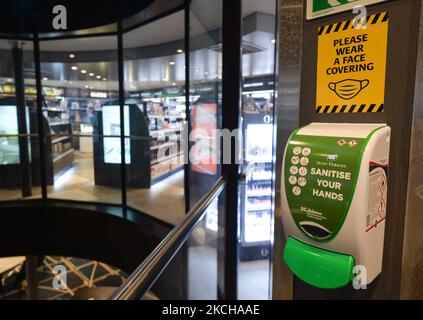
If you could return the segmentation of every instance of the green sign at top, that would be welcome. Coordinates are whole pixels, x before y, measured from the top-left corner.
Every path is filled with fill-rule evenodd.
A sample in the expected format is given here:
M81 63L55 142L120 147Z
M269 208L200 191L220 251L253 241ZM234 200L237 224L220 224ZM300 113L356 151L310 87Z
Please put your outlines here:
M385 0L307 0L307 19L309 20L336 13L351 10L356 6L364 6L372 4L387 1Z
M287 201L293 218L298 228L310 238L316 241L329 241L337 235L343 224L348 213L351 204L355 189L362 156L366 143L366 139L359 138L329 137L299 135L294 133L289 142L286 152L284 171Z

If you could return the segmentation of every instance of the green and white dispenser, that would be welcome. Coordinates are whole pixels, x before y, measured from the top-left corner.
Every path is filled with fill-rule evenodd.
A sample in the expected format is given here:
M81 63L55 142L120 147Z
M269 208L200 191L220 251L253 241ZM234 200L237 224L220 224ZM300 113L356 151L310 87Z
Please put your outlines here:
M319 288L332 289L344 287L354 279L356 266L360 266L360 272L365 269L365 277L360 279L360 285L368 285L382 272L382 265L387 198L387 177L391 129L386 124L312 123L296 130L291 136L286 146L282 171L282 218L287 241L284 251L283 259L292 272L299 278L309 284Z

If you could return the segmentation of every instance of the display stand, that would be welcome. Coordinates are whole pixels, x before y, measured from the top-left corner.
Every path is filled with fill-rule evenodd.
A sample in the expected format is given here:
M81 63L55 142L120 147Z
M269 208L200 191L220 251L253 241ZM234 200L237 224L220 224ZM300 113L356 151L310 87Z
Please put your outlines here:
M0 137L2 146L0 149L0 187L5 188L17 188L21 187L20 173L19 146L17 143L17 112L14 98L2 98L0 101L0 121L6 122L0 127L8 129L0 133L6 136ZM54 176L59 174L72 165L74 157L73 150L71 143L70 123L53 120L57 117L49 117L50 112L57 113L58 110L49 109L46 106L42 119L45 136L46 172L47 184L51 186L54 182ZM41 185L40 170L39 146L38 131L38 121L35 107L28 107L28 131L31 135L29 140L30 160L30 164L32 179L32 185L37 186Z
M53 185L54 176L58 176L70 167L74 161L74 150L73 145L72 130L67 106L63 104L61 99L51 99L44 99L43 114L43 121L46 144L46 152L48 164L47 172L48 178Z
M133 188L149 188L154 184L166 178L183 168L183 163L180 159L175 161L178 156L182 158L179 141L180 128L157 128L157 119L162 120L172 116L165 115L147 116L142 108L136 104L128 104L125 108L125 156L127 179L127 186ZM93 140L94 150L94 169L96 185L119 187L121 185L120 132L119 105L105 105L102 110L96 112Z

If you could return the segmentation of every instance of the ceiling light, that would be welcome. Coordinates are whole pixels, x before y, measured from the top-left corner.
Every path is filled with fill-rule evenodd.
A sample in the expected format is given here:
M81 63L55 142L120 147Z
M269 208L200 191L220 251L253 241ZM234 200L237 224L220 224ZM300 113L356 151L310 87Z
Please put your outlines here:
M107 78L104 78L101 80L106 81L107 81Z
M274 44L276 43L276 39L271 39L271 41L269 41L273 44Z
M69 54L69 58L73 59L74 57L75 59L75 54L71 54L73 53Z
M12 79L8 78L10 79L7 79L7 82L12 82Z
M206 75L210 74L208 72L204 72L205 76Z
M101 76L99 75L96 76L97 79L101 79Z
M88 88L92 90L94 88L92 86Z
M174 86L176 86L176 83L174 82L171 84Z
M93 73L89 73L89 76L92 77L96 74Z
M181 49L177 49L177 53L183 53L183 50Z
M169 64L171 65L175 65L175 61L170 61Z
M198 68L195 69L196 72L200 72L200 69Z
M41 80L46 81L49 79L47 77L42 77L44 78Z
M90 87L87 85L85 85L85 88L88 89Z
M84 74L88 72L84 69L82 69L81 72L82 73Z
M76 66L71 66L72 71L73 70L77 70L79 68Z

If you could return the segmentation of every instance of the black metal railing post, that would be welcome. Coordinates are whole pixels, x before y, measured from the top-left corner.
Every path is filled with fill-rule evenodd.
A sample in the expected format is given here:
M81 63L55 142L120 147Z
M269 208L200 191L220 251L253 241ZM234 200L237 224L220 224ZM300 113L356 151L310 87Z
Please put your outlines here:
M43 200L47 200L47 172L45 144L45 135L43 123L43 115L42 111L43 105L42 86L41 77L41 71L40 44L38 34L34 32L34 55L35 73L35 77L37 100L37 114L38 136L39 141L38 142L39 147L40 175L41 190Z
M127 217L127 170L125 154L125 139L126 141L125 132L125 120L124 116L125 102L124 75L124 57L123 52L124 48L123 43L123 37L122 22L119 20L118 25L117 41L118 47L118 76L120 115L120 135L121 157L121 197L123 213L125 218Z
M190 6L191 0L185 0L184 17L184 30L185 38L184 42L185 62L185 86L186 120L187 124L184 129L188 131L187 133L182 136L188 141L183 141L185 147L184 149L186 153L184 156L184 184L185 206L186 214L190 208L190 171L189 150L190 146L189 135L192 129L191 124L191 114L190 91Z
M232 0L230 1L223 1L223 29L222 33L223 49L222 97L222 128L232 132L239 129L241 102L241 59L242 55L241 48L242 14L242 0ZM223 299L228 300L233 300L237 299L238 274L238 180L239 168L237 156L238 153L236 140L231 139L231 148L230 163L225 164L222 159L222 174L227 176L227 183L225 201L225 221L224 226L225 230L224 247L224 286Z
M21 46L22 44L17 41L13 42L12 54L14 69L14 75L15 91L18 125L18 136L20 168L21 187L22 197L27 197L32 196L32 176L29 151L29 144L27 122L28 122L26 110L25 87L23 65L24 65L23 58L23 50Z

